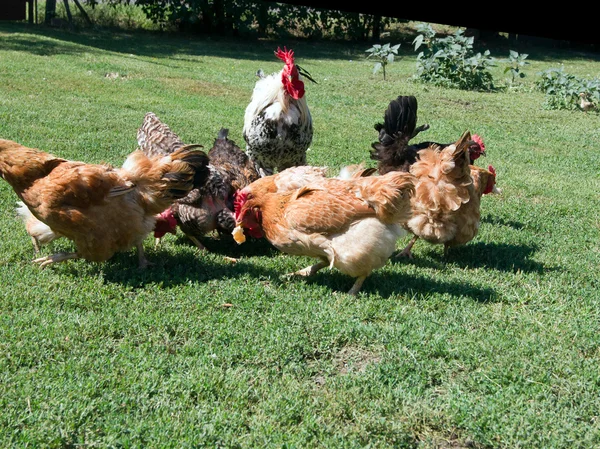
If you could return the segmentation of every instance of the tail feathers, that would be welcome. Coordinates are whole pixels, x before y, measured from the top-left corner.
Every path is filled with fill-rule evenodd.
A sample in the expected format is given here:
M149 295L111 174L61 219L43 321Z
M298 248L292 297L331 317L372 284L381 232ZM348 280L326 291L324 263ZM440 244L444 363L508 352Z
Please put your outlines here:
M385 175L357 179L359 187L355 193L375 210L377 217L385 223L397 223L406 221L410 216L410 198L414 191L415 178L411 174L404 172L392 172Z
M386 146L401 138L408 142L412 137L416 127L417 117L417 101L415 96L400 96L395 100L391 101L385 113L384 120L384 129L380 131L380 142Z
M141 150L148 156L165 155L170 154L184 146L184 144L176 134L152 112L148 112L145 116L142 124L138 130L137 135L138 144Z
M209 174L208 157L205 152L197 149L201 145L187 145L164 157L149 157L140 151L136 151L129 156L122 167L122 176L135 185L143 199L145 199L147 213L157 214L165 210L175 201L184 197L193 189L203 186Z
M379 132L378 141L371 145L370 158L379 162L378 168L381 175L393 170L408 171L409 166L416 161L416 151L408 146L408 142L415 135L417 118L417 99L413 96L400 96L396 99L391 101L385 113L383 124L379 123L375 125L375 129Z
M366 177L373 175L376 170L375 168L365 168L363 163L358 164L350 165L342 167L338 176L336 177L339 179L347 180L355 178Z
M221 128L218 134L217 139L227 139L228 137L229 129L225 128Z
M19 218L24 222L27 233L31 236L36 251L39 251L39 245L45 245L58 238L62 237L62 235L53 231L50 227L35 217L27 206L22 202L18 202L16 211Z

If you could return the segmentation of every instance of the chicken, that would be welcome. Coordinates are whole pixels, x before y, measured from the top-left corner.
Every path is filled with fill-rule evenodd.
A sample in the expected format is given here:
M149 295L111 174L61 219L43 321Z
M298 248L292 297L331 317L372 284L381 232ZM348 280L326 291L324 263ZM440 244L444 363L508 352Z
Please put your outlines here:
M415 193L411 200L412 216L404 226L415 235L408 245L398 256L412 257L411 250L417 239L421 238L429 242L444 245L444 254L446 255L449 247L467 243L475 237L478 231L480 222L480 199L483 194L499 192L495 185L496 175L492 166L487 170L469 164L469 149L472 144L470 133L465 132L459 141L454 144L441 149L435 145L419 152L417 161L410 166L410 171L416 178Z
M60 253L33 260L42 267L67 260L80 258L97 262L108 260L117 252L137 247L140 268L148 264L144 254L142 242L155 226L157 214L169 207L174 201L186 195L192 188L200 186L205 182L208 172L208 157L204 152L192 146L184 146L167 157L148 157L138 150L130 154L121 168L62 159L36 149L29 148L9 140L0 140L0 174L11 186L28 210L20 209L28 230L35 244L48 242L55 238L63 236L75 243L76 252Z
M194 189L186 196L178 200L166 211L158 219L154 237L159 238L167 232L174 232L175 222L189 239L201 250L205 249L199 238L214 230L227 235L231 233L235 225L233 209L234 193L260 177L245 153L228 137L228 130L223 128L208 153L209 163L208 167L209 173L207 181L201 187ZM153 113L149 112L138 130L137 137L140 148L147 155L165 155L171 153L184 145L177 135ZM170 226L169 219L175 219Z
M261 176L266 176L293 166L306 165L306 152L312 141L313 133L312 118L306 101L303 77L314 82L310 75L294 63L294 51L278 48L274 54L286 64L280 72L265 76L260 70L257 75L261 78L256 82L250 102L245 111L243 130L243 136L247 144L246 152Z
M381 175L391 171L409 171L411 165L415 163L420 150L428 148L434 145L444 149L452 143L440 143L429 141L409 145L409 141L422 131L429 129L429 125L427 124L416 127L417 119L417 99L413 96L400 96L391 101L384 115L384 123L375 124L375 129L379 132L378 141L373 143L370 153L371 159L378 161L378 170ZM473 135L469 150L470 163L472 164L476 159L485 154L485 146L479 135Z
M246 228L256 235L263 235L277 248L285 253L318 258L320 262L292 274L302 276L309 276L326 267L333 267L357 279L348 294L357 295L366 277L375 269L382 267L394 251L395 243L399 237L406 234L401 225L410 218L410 195L413 189L413 177L410 173L394 172L382 176L362 177L358 173L351 179L326 178L295 190L285 192L267 193L260 189L254 190L249 186L253 194L241 199L236 217L238 226L234 232L238 243L244 240L239 234L239 228ZM261 183L264 178L255 182Z
M579 94L579 108L585 112L592 110L596 108L595 104L593 102L589 101L589 97L587 93L583 92Z

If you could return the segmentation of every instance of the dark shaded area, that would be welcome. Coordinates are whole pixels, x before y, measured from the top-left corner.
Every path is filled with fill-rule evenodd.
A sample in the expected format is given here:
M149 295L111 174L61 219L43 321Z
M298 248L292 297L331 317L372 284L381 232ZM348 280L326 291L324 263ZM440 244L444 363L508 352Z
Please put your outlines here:
M225 256L241 258L236 264L225 259L211 257L209 253L197 250L190 252L176 254L160 247L153 251L146 247L146 256L151 265L143 270L138 267L137 255L135 250L115 254L110 260L101 264L93 264L95 274L102 273L107 282L115 283L136 288L141 288L149 284L159 284L165 287L187 284L191 281L201 283L213 280L233 279L249 275L253 278L277 277L279 273L259 267L250 261L251 257L266 256L277 254L277 250L265 241L250 242L247 246L247 251L228 251L228 245L221 245L216 240L214 247L221 248L218 254ZM69 268L74 276L78 276L78 268L71 264ZM188 238L178 239L177 244L188 245ZM62 267L69 267L65 263Z
M539 4L526 5L519 3L518 7L499 4L486 9L480 4L459 4L452 2L438 3L429 7L419 2L351 2L340 0L288 0L283 3L352 12L356 12L410 20L443 24L492 31L501 32L591 44L597 47L600 42L600 37L595 27L578 18L576 11L591 11L591 5L581 2L567 6L568 11L556 8L544 8L540 10Z
M55 39L51 42L33 42L24 36L3 39L0 43L0 48L43 56L61 54L74 55L91 51L88 47L122 54L158 58L172 58L174 68L178 60L187 60L178 56L183 55L209 56L258 61L279 62L274 53L278 46L286 46L294 49L298 61L309 54L311 58L338 59L350 59L364 54L363 45L357 46L342 42L338 43L332 42L326 46L320 45L318 41L312 41L304 39L256 40L251 39L241 40L236 38L189 35L182 33L174 34L163 32L139 31L131 32L104 30L83 31L74 32L43 27L11 23L0 23L0 32L15 32ZM187 46L181 47L181 39L189 38ZM77 49L66 43L71 43L82 47ZM220 45L212 45L217 40Z
M488 223L492 225L497 225L502 226L509 227L515 230L522 230L525 226L520 222L515 221L511 220L507 220L503 218L497 217L492 217L488 215L484 215L486 216L482 216L481 221L483 223Z
M447 294L456 297L467 297L479 302L488 302L497 300L498 295L493 289L480 287L470 283L460 282L448 282L428 277L385 273L375 270L365 281L358 295L362 293L371 294L377 294L385 298L392 296L403 295L412 297L416 295ZM310 278L292 277L285 282L304 282L317 284L330 287L333 293L346 295L356 280L334 269L330 270L325 269ZM298 265L298 269L304 268Z
M410 263L420 267L428 268L441 269L444 265L449 264L463 268L482 268L514 273L516 272L535 273L541 274L548 271L558 269L546 267L541 263L532 260L532 256L540 249L535 245L504 244L480 242L472 242L465 245L450 248L445 258L443 254L443 245L435 245L419 240L413 249L413 259L401 258L391 259L393 263ZM425 245L429 246L424 255L414 254L414 248Z

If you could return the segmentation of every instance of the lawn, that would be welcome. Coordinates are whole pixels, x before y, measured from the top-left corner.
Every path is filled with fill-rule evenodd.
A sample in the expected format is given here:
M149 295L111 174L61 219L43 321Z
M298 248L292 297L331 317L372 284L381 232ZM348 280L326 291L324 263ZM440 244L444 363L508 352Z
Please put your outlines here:
M357 298L346 295L354 280L334 270L324 270L311 279L284 279L284 274L310 264L310 259L283 255L265 242L236 243L208 235L203 241L211 252L200 253L182 234L166 236L156 250L150 235L144 247L154 266L139 271L135 251L119 254L105 263L71 261L41 270L31 263L35 253L23 226L15 217L16 196L6 181L0 184L0 446L46 448L103 447L352 448L600 448L600 214L600 130L598 113L543 109L544 95L532 88L538 72L563 64L566 72L589 78L600 74L598 53L524 45L513 49L530 55L520 89L486 93L444 89L414 82L415 56L409 41L402 44L401 57L387 67L386 82L365 57L366 44L300 41L240 40L110 31L74 32L0 23L0 136L71 159L120 165L136 146L136 131L146 112L153 111L187 142L210 146L222 126L242 148L243 115L260 68L269 74L282 68L272 53L278 45L294 48L299 63L319 82L307 85L307 98L316 129L307 162L336 169L362 160L372 167L369 150L388 102L400 94L414 94L419 100L419 123L430 123L431 129L417 138L453 142L467 129L484 137L488 156L478 162L495 166L502 195L483 197L481 230L475 240L443 257L443 247L417 242L413 259L391 262L368 277ZM43 254L73 249L69 241L57 241L42 249ZM492 56L507 57L509 48L490 48ZM504 78L502 63L492 70L500 84ZM226 261L224 255L241 258L237 265Z

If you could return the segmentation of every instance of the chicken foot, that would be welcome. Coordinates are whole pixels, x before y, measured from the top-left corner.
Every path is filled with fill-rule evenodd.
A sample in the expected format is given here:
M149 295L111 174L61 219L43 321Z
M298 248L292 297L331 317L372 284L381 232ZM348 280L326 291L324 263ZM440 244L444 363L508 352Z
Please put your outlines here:
M403 257L407 257L410 259L414 258L413 257L411 251L412 248L415 243L418 239L419 237L415 235L411 240L407 246L400 252L393 257L396 258Z
M362 276L357 278L353 286L348 292L349 295L356 296L358 292L361 288L363 283L367 276Z
M313 275L325 267L329 266L329 263L325 261L321 261L317 263L300 270L292 273L289 273L285 276L289 277L296 276L308 277Z
M155 264L149 261L146 259L145 254L142 243L140 243L136 245L138 256L138 261L139 269L144 269L150 266L154 265Z
M59 263L71 259L76 259L80 257L77 253L73 252L74 253L57 253L50 256L35 259L31 262L39 264L40 268L44 268L49 265L55 263Z

